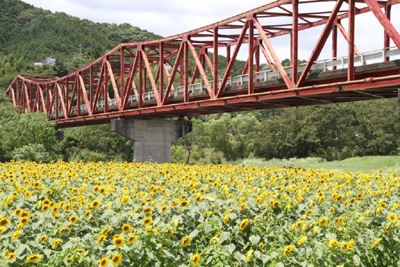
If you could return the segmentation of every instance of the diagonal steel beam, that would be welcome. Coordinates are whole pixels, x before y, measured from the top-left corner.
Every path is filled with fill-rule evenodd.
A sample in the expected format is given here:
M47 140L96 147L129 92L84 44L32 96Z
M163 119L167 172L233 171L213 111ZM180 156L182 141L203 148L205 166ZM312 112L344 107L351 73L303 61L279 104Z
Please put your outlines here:
M160 96L158 92L156 81L155 81L153 73L150 66L149 60L147 57L146 52L142 50L142 55L147 72L149 76L149 78L151 85L153 91L157 101L157 105L159 106L161 105L161 101Z
M253 18L254 25L255 25L258 31L261 36L261 38L266 46L274 61L288 89L289 88L294 88L294 85L289 77L286 72L280 61L271 44L262 27L256 18Z
M249 23L246 22L243 27L242 30L242 31L238 40L233 54L225 72L224 76L221 82L221 84L216 95L217 98L219 98L222 94L231 71L242 43L246 33L249 26ZM214 77L214 79L218 79L218 77ZM218 66L213 66L216 67Z
M107 60L106 62L107 70L111 83L114 93L114 97L117 101L117 103L119 110L123 110L121 108L121 100L119 95L118 88L116 84L114 75L110 62ZM107 75L106 73L105 75ZM107 87L107 84L106 85Z
M215 99L215 95L211 87L204 69L198 56L194 46L193 45L189 40L188 43L188 44L192 54L195 60L197 69L198 69L201 75L202 79L206 86L206 87L211 99Z
M80 84L81 90L83 94L84 100L86 104L89 116L90 115L92 115L92 110L88 96L83 79L81 75L80 74L78 75Z
M398 32L392 24L388 18L383 12L380 7L380 6L376 0L364 0L364 1L368 6L371 10L372 12L384 28L386 33L393 41L396 45L399 50L400 48L400 36Z
M165 105L168 99L169 94L172 86L173 86L174 79L179 65L180 59L182 56L184 48L184 42L181 42L180 47L177 53L177 55L174 66L173 67L167 87L162 100L162 105Z
M296 85L296 88L299 88L304 82L314 62L318 57L319 56L326 41L329 35L337 15L343 2L343 0L338 0L323 30L309 59Z

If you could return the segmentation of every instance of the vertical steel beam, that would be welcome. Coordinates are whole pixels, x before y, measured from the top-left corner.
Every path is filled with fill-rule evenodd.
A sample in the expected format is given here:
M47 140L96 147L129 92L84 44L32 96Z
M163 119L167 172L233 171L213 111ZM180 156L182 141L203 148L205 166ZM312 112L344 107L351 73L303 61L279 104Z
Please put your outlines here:
M291 56L292 82L294 84L296 84L298 79L298 0L293 0L292 3L292 7L293 11L292 16L292 22L291 41Z
M164 42L159 42L159 69L160 77L159 75L160 83L160 91L161 101L164 95L164 58Z
M62 91L63 91L63 98L65 102L66 108L67 106L67 110L68 112L69 102L69 79L67 78Z
M124 79L125 75L125 60L123 46L121 46L120 51L120 84L121 96L122 98L125 94L125 85L124 87L125 81Z
M103 92L104 102L104 113L108 112L108 75L107 66L108 58L104 57L106 58L103 58L104 70L103 74L104 76L103 84L104 88Z
M337 31L338 33L337 20L333 26L332 33L332 60L335 61L336 61L337 57ZM332 70L336 70L337 68L337 66L333 66L332 69Z
M77 116L81 116L81 99L83 88L82 89L82 84L80 84L80 80L79 79L81 76L81 72L79 72L77 76L75 81L75 85L77 89Z
M214 79L213 80L213 86L214 94L216 94L218 89L218 48L218 27L214 27L213 40L213 69L214 67L213 75Z
M16 101L19 106L20 104L20 87L19 78L17 78L16 83Z
M228 66L231 58L231 47L232 46L228 45L226 47L226 66ZM230 82L229 84L226 85L229 86L230 86ZM227 74L230 76L230 73Z
M348 0L349 9L348 12L348 24L349 32L348 53L348 71L347 80L349 81L354 80L354 56L355 36L355 0Z
M249 29L249 39L248 43L249 47L248 64L248 94L254 94L254 26L253 21L251 16L249 19L248 17Z
M183 55L180 59L180 66L179 70L180 76L180 86L183 86L184 84L183 67L184 69L184 57ZM183 45L183 50L185 50L185 48ZM183 44L183 39L182 42Z
M387 48L386 52L390 46L390 38L385 29L384 38L384 48ZM390 22L391 16L391 5L388 5L386 2L385 12L386 16ZM385 61L390 61L390 57L388 55L386 58L385 56Z
M58 120L59 118L59 94L57 88L58 90L58 85L56 82L54 85L54 91L55 107L55 119Z
M91 106L93 105L94 91L94 86L93 88L94 80L93 65L91 65L90 68L90 75L89 73L90 77L90 102Z
M142 46L140 45L138 45L138 49L137 47L139 53L137 55L139 58L139 93L138 97L139 97L138 103L138 107L141 108L143 108L143 95L145 91L143 87L144 87L144 83L143 79L145 79L144 76L143 63L143 59L141 55Z
M260 71L260 44L261 40L257 39L256 41L255 52L255 64L256 62L255 71L257 75ZM256 82L259 82L259 79L256 79Z
M30 88L29 93L29 99L28 104L30 109L29 112L33 107L32 103L33 101L33 86L31 82L29 88Z
M145 64L143 56L143 55L142 53L141 57L143 65L142 64L143 72L143 90L142 92L143 94L147 92L147 71L145 69ZM144 51L144 48L142 45L143 49Z
M47 113L51 114L50 103L49 88L49 84L46 84L45 94L46 96L46 107Z
M184 45L184 54L183 58L184 62L183 70L184 84L184 103L187 103L189 100L189 89L188 91L189 85L189 61L188 56L189 58L188 49L188 40L190 40L190 36L185 36L184 41L183 39Z

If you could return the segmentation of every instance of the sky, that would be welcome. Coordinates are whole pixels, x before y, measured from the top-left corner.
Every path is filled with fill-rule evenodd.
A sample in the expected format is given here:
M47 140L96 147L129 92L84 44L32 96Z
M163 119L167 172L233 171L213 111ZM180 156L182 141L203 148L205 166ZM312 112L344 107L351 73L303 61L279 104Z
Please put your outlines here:
M47 10L63 12L80 18L84 18L95 22L118 23L127 23L165 37L181 33L213 23L252 9L273 1L257 0L203 0L199 1L185 0L124 0L24 0L23 1Z
M199 1L185 0L73 0L22 0L35 6L55 12L63 12L77 17L95 22L114 23L127 23L165 37L182 33L214 23L247 11L269 3L274 0L203 0ZM356 17L356 45L361 52L379 49L383 48L383 35L382 28L371 13L367 15L363 14ZM322 30L322 25L319 29L303 31L299 35L299 59L308 59ZM271 39L273 46L281 60L288 57L290 53L289 47L281 44L287 43L287 36L280 39L276 38ZM343 37L339 37L339 56L347 54L347 44ZM319 59L331 57L331 45L326 45L327 49L323 50ZM400 16L392 16L392 22L400 32ZM395 5L392 9L392 14L398 14L400 10L400 5ZM343 26L347 28L347 23L344 19ZM317 4L312 4L315 9Z

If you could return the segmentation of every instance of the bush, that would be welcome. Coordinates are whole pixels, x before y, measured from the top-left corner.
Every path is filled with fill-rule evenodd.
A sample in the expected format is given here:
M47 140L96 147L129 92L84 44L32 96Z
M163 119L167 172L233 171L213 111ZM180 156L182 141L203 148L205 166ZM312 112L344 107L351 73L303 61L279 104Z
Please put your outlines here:
M29 162L27 161L43 162L48 163L52 161L57 161L58 159L55 155L55 154L52 155L51 153L47 152L45 147L41 144L28 144L30 145L25 145L19 148L14 149L11 153L12 159L16 161Z

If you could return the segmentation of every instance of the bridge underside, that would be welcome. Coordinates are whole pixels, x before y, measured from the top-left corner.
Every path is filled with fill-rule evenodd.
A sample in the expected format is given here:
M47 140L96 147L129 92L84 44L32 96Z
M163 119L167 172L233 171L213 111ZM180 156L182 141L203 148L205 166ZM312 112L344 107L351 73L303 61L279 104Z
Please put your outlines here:
M120 44L89 64L63 77L35 77L18 75L5 92L20 112L42 112L48 114L50 120L54 120L59 128L108 123L113 119L123 119L146 120L173 117L193 116L207 114L346 102L396 97L400 83L400 47L399 20L390 16L399 12L400 0L379 1L375 0L276 0L265 5L212 24L180 34L155 40ZM373 51L361 53L356 45L362 45ZM299 58L300 52L306 59L304 65ZM289 58L285 65L279 55Z
M243 85L227 87L224 92L225 97L215 100L200 100L195 103L181 103L179 97L175 98L177 103L159 108L154 106L156 100L146 102L151 106L140 109L133 105L131 110L121 112L115 111L76 118L60 119L56 121L59 128L109 123L113 119L119 118L130 119L153 119L188 116L197 116L203 114L209 114L279 108L326 104L357 101L382 99L398 97L398 90L400 86L400 60L391 61L355 67L355 80L347 82L347 69L340 69L331 71L311 73L302 88L293 90L287 89L282 79L254 83L255 92L252 96L247 95L247 85Z

